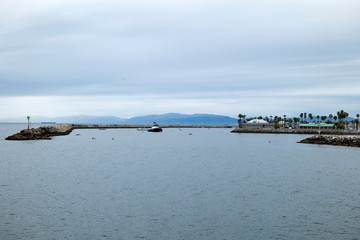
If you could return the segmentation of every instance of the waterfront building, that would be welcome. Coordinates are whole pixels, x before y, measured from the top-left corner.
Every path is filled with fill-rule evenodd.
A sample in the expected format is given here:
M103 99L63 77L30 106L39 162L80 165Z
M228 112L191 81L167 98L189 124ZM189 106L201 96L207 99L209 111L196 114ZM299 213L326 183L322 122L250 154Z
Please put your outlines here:
M300 123L299 126L300 129L318 129L320 126L320 129L334 129L335 127L335 125L334 124L322 123Z
M291 124L288 122L283 121L279 121L278 124L279 127L282 128L287 128L291 127Z

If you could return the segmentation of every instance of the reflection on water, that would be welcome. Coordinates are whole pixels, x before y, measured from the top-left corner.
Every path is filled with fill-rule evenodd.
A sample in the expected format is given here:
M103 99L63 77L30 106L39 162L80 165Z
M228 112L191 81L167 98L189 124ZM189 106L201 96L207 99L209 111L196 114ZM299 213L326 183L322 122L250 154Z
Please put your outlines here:
M166 129L161 133L150 133L135 130L113 129L101 130L76 130L68 136L56 137L50 141L13 142L0 140L0 213L0 240L31 239L212 239L357 239L360 235L360 189L359 185L360 149L353 148L296 144L304 135L231 134L229 129ZM2 138L24 128L17 125L0 124L0 133Z

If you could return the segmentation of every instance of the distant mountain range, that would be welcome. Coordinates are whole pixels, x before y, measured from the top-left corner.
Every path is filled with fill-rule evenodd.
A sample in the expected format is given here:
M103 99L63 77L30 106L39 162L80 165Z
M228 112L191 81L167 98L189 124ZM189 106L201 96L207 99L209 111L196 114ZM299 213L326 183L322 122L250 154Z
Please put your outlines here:
M175 113L167 113L169 114L156 115L152 115L136 117L128 119L124 122L127 124L148 124L154 122L161 124L172 124L193 125L197 125L201 124L208 125L237 125L237 119L226 116L221 115L203 114L193 114L191 115Z
M35 116L30 119L34 123L49 122L64 123L87 124L152 124L154 121L161 125L161 124L198 125L237 125L237 118L232 118L228 116L208 114L190 114L170 113L165 114L157 115L151 115L141 116L130 118L121 118L113 116L90 116L86 115L74 116L60 117L54 118ZM7 119L0 119L1 122L25 122L24 119L20 120L15 119L10 121Z

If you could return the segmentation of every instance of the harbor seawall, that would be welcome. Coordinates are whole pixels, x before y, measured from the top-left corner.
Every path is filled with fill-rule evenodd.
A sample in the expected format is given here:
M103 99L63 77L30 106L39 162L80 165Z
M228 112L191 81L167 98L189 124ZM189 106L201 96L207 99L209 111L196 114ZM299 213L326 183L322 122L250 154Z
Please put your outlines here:
M121 125L115 124L109 125L87 124L56 124L54 125L44 126L34 129L28 129L22 130L18 133L7 137L5 140L50 140L54 136L68 135L75 129L108 129L135 128L135 129L139 128L144 129L151 128L152 125L127 125L123 124ZM232 128L231 126L205 125L161 125L161 128Z

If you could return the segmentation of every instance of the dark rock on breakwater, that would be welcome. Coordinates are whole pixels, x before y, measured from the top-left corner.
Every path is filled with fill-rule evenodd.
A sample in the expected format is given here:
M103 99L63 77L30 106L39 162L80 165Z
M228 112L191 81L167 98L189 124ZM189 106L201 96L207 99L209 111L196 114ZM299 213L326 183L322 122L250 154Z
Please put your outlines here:
M341 146L360 147L360 137L354 136L328 136L320 135L316 135L302 140L298 143L317 144L321 144L332 145Z
M54 136L67 135L71 133L74 128L71 124L58 124L60 125L43 126L36 129L29 129L21 130L20 132L6 138L5 140L42 140L40 139L46 140L50 140L52 136Z
M48 140L52 138L50 137L56 136L67 135L71 133L75 129L97 129L120 128L149 128L153 125L128 125L124 124L120 125L116 124L112 125L100 125L94 124L90 125L78 124L55 124L57 125L43 126L36 129L27 129L20 131L20 132L6 138L5 140ZM203 125L162 125L161 128L230 128L231 126L204 125Z

